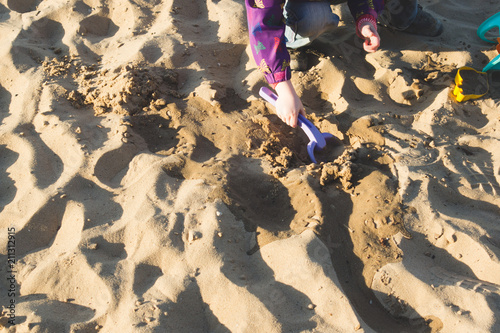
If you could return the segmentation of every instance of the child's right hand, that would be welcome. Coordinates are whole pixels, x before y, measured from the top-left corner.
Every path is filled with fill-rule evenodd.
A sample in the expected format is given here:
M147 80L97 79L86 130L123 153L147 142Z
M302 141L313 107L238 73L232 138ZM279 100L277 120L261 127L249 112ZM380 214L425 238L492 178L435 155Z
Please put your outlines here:
M290 80L281 82L276 85L275 89L278 95L278 98L276 102L276 109L278 116L281 120L287 124L292 127L296 127L299 113L305 116L305 110L302 103L295 90Z

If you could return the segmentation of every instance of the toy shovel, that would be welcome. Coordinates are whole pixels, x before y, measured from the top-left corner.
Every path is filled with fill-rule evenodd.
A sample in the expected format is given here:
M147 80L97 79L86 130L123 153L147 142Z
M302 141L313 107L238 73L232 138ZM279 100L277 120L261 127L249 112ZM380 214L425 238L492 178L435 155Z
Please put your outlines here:
M490 17L481 24L477 30L477 35L483 40L490 43L495 43L498 41L500 46L500 38L489 38L485 35L490 31L495 28L500 30L500 12ZM482 72L485 72L491 69L500 70L500 54L493 59L483 68ZM498 45L497 48L498 52L500 53L500 49Z
M335 137L329 133L322 133L308 120L300 113L298 116L298 123L299 127L303 130L308 137L310 141L307 146L307 150L310 158L313 163L317 163L314 155L314 151L316 148L321 149L326 146L326 139ZM262 87L259 92L259 95L274 106L275 106L278 96L272 92L268 87Z

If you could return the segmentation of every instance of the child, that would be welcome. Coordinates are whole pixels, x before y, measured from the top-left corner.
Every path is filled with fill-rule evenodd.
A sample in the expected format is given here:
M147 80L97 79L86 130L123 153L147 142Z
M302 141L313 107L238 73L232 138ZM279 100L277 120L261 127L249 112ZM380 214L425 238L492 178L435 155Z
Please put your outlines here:
M306 115L301 101L291 83L290 57L287 48L295 49L307 45L324 32L335 28L340 18L331 11L330 2L340 3L346 0L245 0L247 13L250 41L254 58L269 84L273 86L279 96L276 105L277 115L290 126L296 127L298 114ZM384 0L347 0L349 8L356 21L356 32L359 37L365 39L363 47L368 52L375 52L380 44L380 37L377 31L377 17L382 24L406 32L429 36L437 36L442 32L443 28L441 23L426 12L417 4L417 0L386 0L384 6Z

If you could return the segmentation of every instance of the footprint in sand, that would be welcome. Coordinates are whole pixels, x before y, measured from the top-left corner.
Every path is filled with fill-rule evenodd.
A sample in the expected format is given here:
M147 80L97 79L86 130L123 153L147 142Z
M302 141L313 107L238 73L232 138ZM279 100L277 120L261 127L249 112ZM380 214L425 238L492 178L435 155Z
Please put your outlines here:
M26 29L23 29L12 43L10 50L12 61L18 70L27 69L35 66L39 66L41 61L46 57L54 57L54 49L58 48L62 50L68 48L62 42L65 32L62 24L56 21L44 17L32 22Z
M123 210L119 203L114 201L115 194L114 193L103 188L98 184L79 175L76 175L70 180L62 190L63 196L65 195L69 200L81 203L85 208L84 229L87 229L113 221L119 220L123 214ZM102 208L106 206L106 210Z
M191 21L199 18L202 14L202 13L206 14L206 8L201 8L198 2L194 1L173 0L172 13L176 15L182 16Z
M27 241L20 242L16 249L16 256L19 252L19 256L20 256L41 248L49 247L55 238L61 226L66 204L66 199L62 199L58 196L51 199L36 212L31 217L21 230L19 230L16 237Z
M29 42L31 44L41 44L42 42L46 45L52 46L57 43L61 41L64 36L65 32L63 27L61 23L45 17L44 17L32 22L28 28L24 30L19 34L18 39L22 39Z
M9 116L8 110L12 100L12 94L6 89L1 85L0 86L0 124L2 123L4 118L8 116Z
M26 314L28 318L27 322L35 322L50 332L62 332L69 331L68 323L88 322L91 318L97 318L107 311L113 295L107 281L101 277L90 267L81 253L71 251L67 253L62 253L58 255L48 252L41 261L38 254L25 256L26 269L23 275L22 286L28 296L22 297L19 303L21 313ZM65 325L63 330L55 329L61 324ZM32 315L38 319L33 321ZM59 299L66 302L58 302Z
M170 240L172 246L179 250L182 253L185 249L185 245L182 237L177 236L184 234L185 214L176 212L178 213L171 213L168 220L168 224L172 226L168 236Z
M155 283L158 278L163 275L163 273L160 267L142 263L136 266L134 275L133 290L136 295L141 296L149 290Z
M500 195L500 186L496 179L495 174L494 167L491 161L491 154L487 151L481 148L464 146L458 146L456 151L450 149L450 161L459 174L464 175L464 177L468 183L469 187L474 190L479 189L491 195Z
M500 230L494 230L487 233L490 235L486 236L487 241L494 246L499 250L500 250Z
M260 165L260 161L240 158L235 158L228 162L232 166L228 174L227 189L227 193L232 202L230 208L233 213L244 221L248 228L254 230L259 227L276 232L281 231L288 230L296 212L291 204L291 200L288 189L280 182L276 180L273 176L264 173Z
M63 161L57 153L53 151L41 137L39 133L30 125L19 126L16 131L23 134L22 139L17 141L10 149L20 155L20 159L26 162L19 165L19 170L15 170L15 174L21 172L26 175L32 174L34 177L27 177L23 180L35 182L34 186L40 189L45 189L54 184L60 177L64 169L64 165Z
M139 50L139 51L142 55L142 56L145 60L146 61L150 63L154 63L163 56L163 51L156 43L150 42L146 45Z
M500 260L500 230L492 229L493 230L488 230L486 235L484 235L479 239L481 242L483 246L490 256L493 261L499 262ZM499 293L500 295L500 290Z
M0 145L0 213L2 212L3 208L9 204L15 198L17 191L14 180L9 177L9 172L7 171L10 166L14 164L17 159L19 154L7 148L6 149L6 145Z
M196 143L192 154L191 159L199 163L206 162L211 158L216 156L221 150L215 146L212 141L205 137L200 135L196 137Z
M40 1L38 0L7 0L7 5L10 9L19 13L26 13L32 11L36 9L37 5Z
M73 9L73 10L79 13L85 15L89 15L87 14L91 13L92 9L90 6L83 1L78 1L74 4Z
M158 306L160 313L169 313L166 316L160 315L158 319L159 322L158 327L167 332L205 332L214 331L224 333L230 332L219 320L213 313L211 308L203 299L198 283L193 278L193 281L186 281L186 287L177 297L177 302L169 301ZM139 316L143 311L139 310ZM215 326L217 329L213 330Z
M454 273L446 270L440 267L434 267L430 269L432 273L440 282L438 283L441 285L452 285L461 287L468 290L471 290L485 294L486 293L497 293L500 297L500 285L480 280L468 278Z
M21 311L27 314L26 321L31 322L30 326L23 327L30 327L30 331L62 332L69 331L68 322L74 323L90 321L95 315L95 310L90 307L57 300L51 300L43 297L43 295L32 295L25 297L21 297L19 300L22 305ZM88 332L94 332L95 322L91 330L84 330Z
M112 20L104 16L98 14L94 14L82 20L79 25L78 34L83 36L94 37L110 37L114 35L118 31L118 27L114 24Z
M103 154L98 160L95 166L94 171L95 176L103 183L111 187L119 186L121 179L125 176L127 167L138 151L137 145L125 144L115 149L114 149Z
M134 133L138 134L146 143L149 150L154 153L158 153L163 151L167 151L174 147L178 146L179 142L178 133L177 129L170 128L170 121L159 115L138 115L131 118L132 129ZM176 110L180 116L180 111Z
M85 256L88 263L93 269L97 270L99 275L103 275L114 274L117 266L119 262L127 257L127 253L125 250L125 244L120 242L111 242L101 235L88 240L88 247L82 251ZM118 235L107 235L107 237L115 237Z
M0 22L2 22L9 19L9 15L3 15L9 13L9 9L4 6L5 5L0 4Z

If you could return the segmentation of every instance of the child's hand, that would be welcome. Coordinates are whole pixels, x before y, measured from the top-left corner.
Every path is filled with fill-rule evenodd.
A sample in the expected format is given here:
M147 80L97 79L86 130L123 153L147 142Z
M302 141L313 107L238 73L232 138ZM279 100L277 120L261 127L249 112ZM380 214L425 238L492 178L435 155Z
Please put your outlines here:
M371 22L362 22L360 28L360 33L365 39L363 46L364 50L371 53L376 51L380 45L380 37L376 29Z
M278 94L278 98L276 104L276 110L278 115L281 120L287 124L292 127L297 127L297 120L299 113L305 116L305 110L302 103L296 92L290 80L277 83L276 90Z

